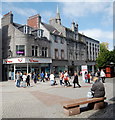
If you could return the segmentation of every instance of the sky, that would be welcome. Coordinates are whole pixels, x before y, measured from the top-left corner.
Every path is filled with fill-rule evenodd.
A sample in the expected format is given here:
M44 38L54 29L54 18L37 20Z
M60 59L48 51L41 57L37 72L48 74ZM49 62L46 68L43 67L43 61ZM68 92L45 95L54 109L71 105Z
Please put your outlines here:
M87 36L95 39L100 41L100 43L103 42L108 42L109 44L109 50L112 50L113 48L113 4L113 0L68 0L70 1L64 0L56 0L55 2L52 0L53 1L44 0L46 1L40 0L18 0L18 2L15 1L17 0L2 0L1 8L2 14L0 14L0 17L10 11L12 11L12 12L14 16L14 22L16 23L23 24L27 24L27 18L31 16L36 14L40 14L42 18L42 22L49 23L50 18L54 18L56 16L56 12L57 6L58 6L61 18L62 24L63 25L69 28L71 28L71 24L73 21L79 25L79 32L82 33Z

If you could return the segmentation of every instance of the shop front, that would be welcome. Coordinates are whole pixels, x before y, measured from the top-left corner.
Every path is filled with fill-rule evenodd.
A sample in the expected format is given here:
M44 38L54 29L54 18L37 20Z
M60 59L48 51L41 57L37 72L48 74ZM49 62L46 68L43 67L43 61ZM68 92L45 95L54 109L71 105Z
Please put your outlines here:
M39 73L41 73L43 70L44 74L45 72L50 73L50 64L52 63L52 59L50 58L12 58L8 59L4 59L3 62L5 68L7 68L7 72L6 74L4 70L4 75L7 75L7 77L5 78L13 80L15 79L15 75L17 71L18 73L18 71L23 73L26 72L27 74L30 73L34 72Z

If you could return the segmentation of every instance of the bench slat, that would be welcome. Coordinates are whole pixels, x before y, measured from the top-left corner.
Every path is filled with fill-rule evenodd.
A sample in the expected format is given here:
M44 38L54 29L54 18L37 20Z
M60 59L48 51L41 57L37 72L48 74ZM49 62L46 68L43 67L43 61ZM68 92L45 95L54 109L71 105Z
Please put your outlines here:
M106 100L106 97L103 97L99 98L87 98L75 99L70 101L66 101L63 106L64 108L68 108L73 107L84 104L89 103L100 101L104 100L105 98Z

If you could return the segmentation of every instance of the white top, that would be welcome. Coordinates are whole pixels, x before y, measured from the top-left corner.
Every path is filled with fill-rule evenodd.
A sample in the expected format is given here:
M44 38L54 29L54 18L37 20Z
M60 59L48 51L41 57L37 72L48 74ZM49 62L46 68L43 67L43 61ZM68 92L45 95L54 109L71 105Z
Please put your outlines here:
M101 71L100 73L100 77L105 77L105 75L104 71Z
M50 80L54 80L54 75L52 73L50 76Z
M67 72L64 74L64 78L68 77L68 73Z
M26 81L27 76L25 75L22 76L24 82L25 81Z

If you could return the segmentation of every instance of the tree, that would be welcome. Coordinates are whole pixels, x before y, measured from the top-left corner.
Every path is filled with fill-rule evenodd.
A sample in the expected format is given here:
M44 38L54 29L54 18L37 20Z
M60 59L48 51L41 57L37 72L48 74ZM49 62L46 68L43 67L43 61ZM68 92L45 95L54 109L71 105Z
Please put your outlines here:
M108 43L104 43L106 42L100 44L100 50L97 60L96 58L97 67L103 67L110 64L111 62L115 63L115 50L111 51L108 50Z

